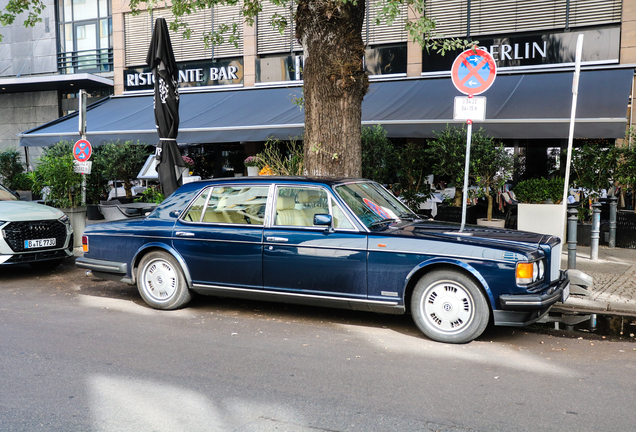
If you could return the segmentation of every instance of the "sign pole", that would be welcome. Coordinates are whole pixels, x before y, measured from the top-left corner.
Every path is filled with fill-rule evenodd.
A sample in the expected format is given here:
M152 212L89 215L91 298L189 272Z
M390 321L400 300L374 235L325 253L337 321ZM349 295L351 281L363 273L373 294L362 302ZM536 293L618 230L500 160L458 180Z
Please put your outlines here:
M470 153L471 140L472 136L472 120L467 120L467 141L466 148L465 165L464 176L463 193L462 214L460 232L464 230L466 221L467 205L469 177Z
M562 239L565 239L565 233L567 213L567 201L569 194L569 186L570 168L572 156L573 139L575 122L578 93L581 59L584 34L578 34L575 61L575 70L573 80L572 92L573 94L572 101L570 125L568 142L566 166L563 192L561 226Z
M80 89L79 94L79 131L81 140L86 140L86 109L87 95L85 89ZM81 191L81 202L82 206L86 206L86 174L81 173L82 178Z

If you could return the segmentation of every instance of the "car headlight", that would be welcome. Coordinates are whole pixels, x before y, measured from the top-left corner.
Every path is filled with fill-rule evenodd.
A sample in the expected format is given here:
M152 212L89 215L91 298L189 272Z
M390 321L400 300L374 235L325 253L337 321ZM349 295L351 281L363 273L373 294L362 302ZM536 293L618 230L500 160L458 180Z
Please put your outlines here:
M66 230L68 235L72 234L73 233L73 229L70 223L70 219L69 219L68 215L64 214L63 216L58 219L58 220L66 225Z
M530 262L518 262L516 268L516 283L519 285L526 285L534 283L543 279L545 274L545 265L542 259L538 261Z

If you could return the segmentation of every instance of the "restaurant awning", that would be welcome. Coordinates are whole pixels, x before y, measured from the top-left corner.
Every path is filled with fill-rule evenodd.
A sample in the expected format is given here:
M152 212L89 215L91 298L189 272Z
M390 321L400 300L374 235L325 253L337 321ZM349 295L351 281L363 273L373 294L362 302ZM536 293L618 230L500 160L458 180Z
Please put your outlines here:
M180 110L181 124L177 142L187 144L265 141L269 138L285 139L302 135L304 128L304 113L292 100L303 96L301 87L257 88L201 92L182 92ZM487 99L486 121L474 124L496 138L545 139L568 138L572 94L572 72L551 72L499 75L490 90L483 94ZM448 78L420 78L371 83L363 102L362 117L363 125L381 124L390 138L431 138L453 120L453 102L455 96L461 96ZM627 109L634 72L634 68L583 71L580 78L575 138L624 138L627 122ZM159 140L155 127L152 95L125 96L112 96L90 106L87 113L87 138L94 146L117 140L131 140L154 144ZM75 141L79 138L77 112L20 134L20 146L49 146L61 140Z

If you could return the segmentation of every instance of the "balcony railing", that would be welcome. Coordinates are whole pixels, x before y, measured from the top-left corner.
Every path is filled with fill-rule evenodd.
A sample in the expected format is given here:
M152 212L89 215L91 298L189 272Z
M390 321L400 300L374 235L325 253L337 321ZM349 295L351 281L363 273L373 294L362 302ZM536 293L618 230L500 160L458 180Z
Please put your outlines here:
M91 73L113 71L113 48L105 48L107 49L78 51L73 52L59 53L57 59L59 73L66 74L84 72Z

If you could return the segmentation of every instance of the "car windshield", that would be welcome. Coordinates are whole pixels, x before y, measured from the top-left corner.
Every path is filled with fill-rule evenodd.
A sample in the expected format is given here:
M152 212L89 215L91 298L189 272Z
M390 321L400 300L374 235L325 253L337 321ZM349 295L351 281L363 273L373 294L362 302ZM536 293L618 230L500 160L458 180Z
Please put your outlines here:
M364 224L369 228L377 226L385 226L390 223L399 221L403 219L414 220L418 217L407 207L397 199L389 192L378 184L374 182L360 182L341 185L335 187L336 193L341 197Z
M18 198L8 189L2 185L0 183L0 201L18 201Z

